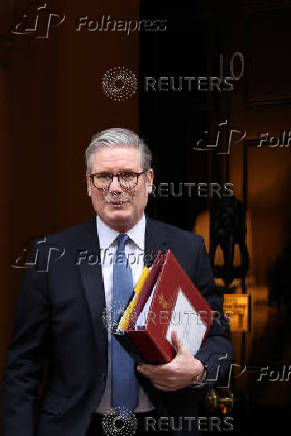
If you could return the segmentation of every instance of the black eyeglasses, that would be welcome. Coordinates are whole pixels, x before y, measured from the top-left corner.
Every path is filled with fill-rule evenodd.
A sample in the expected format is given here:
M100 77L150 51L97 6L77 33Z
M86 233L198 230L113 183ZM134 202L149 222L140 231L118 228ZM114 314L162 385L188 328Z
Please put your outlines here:
M114 177L117 177L119 183L122 188L127 190L135 188L138 183L139 177L148 171L144 171L139 173L137 172L122 172L117 174L103 173L96 173L89 175L92 182L97 189L109 189Z

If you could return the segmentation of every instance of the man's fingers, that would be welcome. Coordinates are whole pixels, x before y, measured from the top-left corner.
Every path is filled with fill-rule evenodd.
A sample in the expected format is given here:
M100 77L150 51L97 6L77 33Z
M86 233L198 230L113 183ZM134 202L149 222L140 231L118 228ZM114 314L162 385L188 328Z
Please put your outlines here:
M162 385L157 383L153 383L154 386L158 389L164 391L175 391L179 389L176 387L170 387L166 385Z
M160 376L161 375L162 375L171 368L170 362L169 364L155 365L145 364L139 365L137 366L137 370L141 373L145 375L153 375L155 374Z
M161 374L158 372L153 371L149 370L140 370L140 373L151 380L153 384L155 383L167 385L173 382L174 379L172 374L164 375L166 374Z
M167 386L166 385L162 385L158 383L153 383L153 385L157 388L161 390L163 390L167 389Z
M171 338L172 344L175 349L177 353L177 354L183 351L183 344L181 340L179 338L176 331L174 329L171 333Z
M160 383L158 384L168 383L173 381L167 378L165 380L164 376L162 379L159 375L153 374L148 374L144 373L143 375L150 379L153 383Z

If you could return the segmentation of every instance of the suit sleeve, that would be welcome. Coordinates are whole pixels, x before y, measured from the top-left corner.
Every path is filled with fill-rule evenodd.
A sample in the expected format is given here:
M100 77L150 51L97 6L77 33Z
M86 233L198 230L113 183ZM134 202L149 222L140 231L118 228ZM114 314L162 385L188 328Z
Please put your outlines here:
M42 378L44 365L47 359L48 346L49 306L46 293L46 272L40 267L39 261L37 264L28 269L25 275L17 305L15 322L10 345L7 350L3 381L4 431L4 436L35 436L35 429L34 413L38 394L38 388Z
M207 376L206 381L209 389L224 379L228 376L230 365L233 359L233 349L230 337L230 329L223 312L223 295L218 289L215 283L208 255L206 251L203 238L199 236L199 247L195 270L195 283L203 296L209 303L213 311L213 321L206 340L202 345L196 354L195 357L201 361L207 370Z

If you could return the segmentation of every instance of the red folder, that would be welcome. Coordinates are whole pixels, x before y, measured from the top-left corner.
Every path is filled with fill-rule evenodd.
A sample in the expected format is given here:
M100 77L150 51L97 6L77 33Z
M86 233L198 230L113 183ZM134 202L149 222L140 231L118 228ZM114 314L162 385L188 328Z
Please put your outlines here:
M169 249L166 254L158 253L148 277L145 283L127 327L123 334L116 334L117 338L137 362L143 361L156 364L169 363L175 356L176 352L170 341L169 329L175 329L183 343L183 339L179 333L185 334L190 349L194 355L205 340L212 321L212 312L211 308ZM148 299L155 288L148 314L144 319L144 325L138 329L137 322Z

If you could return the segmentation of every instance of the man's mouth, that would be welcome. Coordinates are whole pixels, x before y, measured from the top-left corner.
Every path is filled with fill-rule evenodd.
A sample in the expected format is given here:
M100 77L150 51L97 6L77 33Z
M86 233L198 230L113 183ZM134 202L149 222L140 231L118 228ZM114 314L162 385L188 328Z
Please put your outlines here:
M113 201L108 201L105 203L116 206L121 206L129 202L125 200L124 201L120 200L111 200Z

